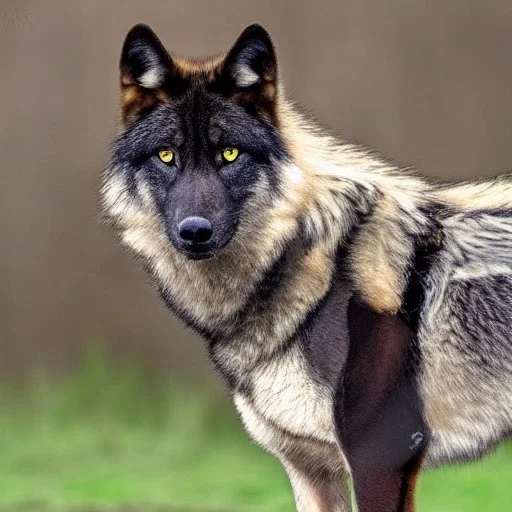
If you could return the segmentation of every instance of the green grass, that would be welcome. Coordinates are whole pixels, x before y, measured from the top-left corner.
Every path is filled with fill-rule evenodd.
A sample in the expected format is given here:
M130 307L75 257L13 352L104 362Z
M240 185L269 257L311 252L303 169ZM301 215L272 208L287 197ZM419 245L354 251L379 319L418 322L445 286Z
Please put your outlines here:
M185 510L287 512L295 509L285 473L276 461L249 442L230 407L217 389L209 391L208 384L189 386L152 377L134 365L110 366L99 352L92 352L80 371L57 384L50 384L41 376L34 378L28 390L2 394L0 424L0 510L53 511L148 511L157 512ZM482 463L436 471L421 478L419 496L419 510L427 512L500 511L508 509L512 495L512 446L508 445Z

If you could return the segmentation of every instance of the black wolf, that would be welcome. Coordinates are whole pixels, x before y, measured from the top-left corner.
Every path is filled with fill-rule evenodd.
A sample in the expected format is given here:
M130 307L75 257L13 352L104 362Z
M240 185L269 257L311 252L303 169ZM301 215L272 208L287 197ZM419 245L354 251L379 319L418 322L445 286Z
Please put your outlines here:
M169 309L206 339L213 364L226 381L248 433L263 447L281 460L289 475L300 512L349 511L352 488L360 512L413 511L415 479L419 469L445 462L473 459L489 451L512 430L512 179L508 176L491 181L450 185L435 184L402 170L362 148L328 137L285 100L278 77L275 51L267 32L256 24L246 29L227 54L207 60L190 60L168 53L150 28L139 24L129 32L121 54L121 85L122 131L114 143L112 163L104 174L102 193L104 207L126 245L142 258Z

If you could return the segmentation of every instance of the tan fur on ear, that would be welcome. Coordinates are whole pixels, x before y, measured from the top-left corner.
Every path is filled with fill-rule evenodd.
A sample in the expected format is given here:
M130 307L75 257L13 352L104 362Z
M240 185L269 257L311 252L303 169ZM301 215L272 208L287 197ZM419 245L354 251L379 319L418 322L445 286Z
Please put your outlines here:
M277 88L275 83L271 82L265 82L259 86L258 92L252 89L237 91L233 97L235 101L242 105L252 104L256 106L256 111L258 115L270 123L276 126L279 124L279 119L276 111L274 107L277 97Z
M169 96L161 89L151 90L145 89L137 85L124 85L122 82L121 89L121 111L123 123L128 124L137 119L143 111L153 107L159 103L169 102L170 100Z

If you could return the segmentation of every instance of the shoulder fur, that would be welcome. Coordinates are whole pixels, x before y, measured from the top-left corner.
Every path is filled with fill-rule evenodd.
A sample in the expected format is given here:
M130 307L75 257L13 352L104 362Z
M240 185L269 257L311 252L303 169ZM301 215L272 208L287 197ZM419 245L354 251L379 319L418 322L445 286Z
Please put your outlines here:
M300 203L304 214L303 223L306 236L312 238L314 243L322 242L332 249L347 238L354 226L358 224L350 253L352 274L357 291L374 310L383 313L397 313L401 305L417 243L432 235L433 219L429 213L434 205L457 211L512 208L512 176L505 176L492 181L454 185L437 185L387 162L359 146L335 140L310 123L288 103L283 101L280 112L280 127L303 186L294 188L294 194L301 194L301 198L294 197L294 203Z

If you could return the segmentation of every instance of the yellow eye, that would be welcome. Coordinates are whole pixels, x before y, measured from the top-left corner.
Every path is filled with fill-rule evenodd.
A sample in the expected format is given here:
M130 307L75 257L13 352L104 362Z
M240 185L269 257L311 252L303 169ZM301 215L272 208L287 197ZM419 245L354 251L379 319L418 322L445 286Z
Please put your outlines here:
M233 162L237 158L239 154L239 150L236 148L227 148L223 151L222 155L225 161L229 162Z
M171 163L174 158L174 156L173 151L169 150L160 150L158 154L161 161L163 161L165 163Z

